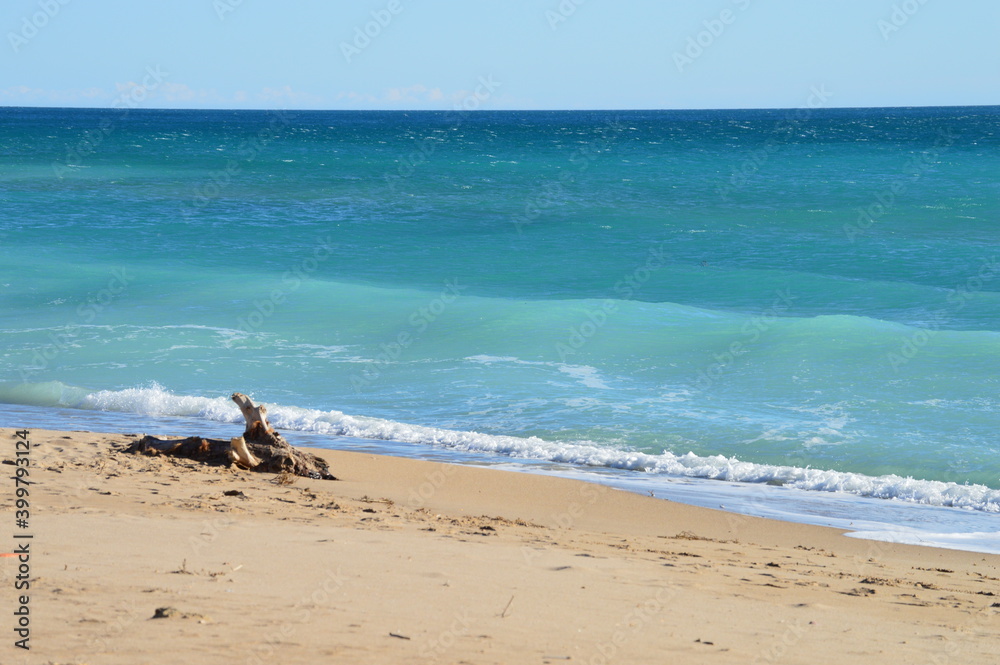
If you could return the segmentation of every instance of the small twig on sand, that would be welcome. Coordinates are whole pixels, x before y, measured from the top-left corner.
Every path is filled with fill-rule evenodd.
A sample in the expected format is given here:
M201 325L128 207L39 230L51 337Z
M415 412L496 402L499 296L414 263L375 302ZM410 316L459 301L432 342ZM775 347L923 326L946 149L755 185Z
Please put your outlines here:
M510 599L501 614L501 618L506 618L507 614L508 611L511 606L514 599L513 593Z

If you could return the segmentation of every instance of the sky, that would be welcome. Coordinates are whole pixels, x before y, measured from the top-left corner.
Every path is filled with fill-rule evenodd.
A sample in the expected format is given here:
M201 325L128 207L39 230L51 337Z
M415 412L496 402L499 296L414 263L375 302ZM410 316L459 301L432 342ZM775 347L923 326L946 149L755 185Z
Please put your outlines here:
M994 105L1000 103L1000 0L283 0L4 0L0 12L0 106L313 109L662 109Z

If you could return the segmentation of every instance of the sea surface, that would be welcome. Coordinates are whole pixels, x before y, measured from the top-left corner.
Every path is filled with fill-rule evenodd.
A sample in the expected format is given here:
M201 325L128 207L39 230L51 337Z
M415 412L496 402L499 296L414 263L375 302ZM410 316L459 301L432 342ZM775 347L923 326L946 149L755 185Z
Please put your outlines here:
M272 421L293 443L374 451L593 479L669 499L856 529L865 537L1000 551L1000 107L577 112L355 112L0 109L0 426L196 434L231 433L241 418L228 394L243 391L269 406Z

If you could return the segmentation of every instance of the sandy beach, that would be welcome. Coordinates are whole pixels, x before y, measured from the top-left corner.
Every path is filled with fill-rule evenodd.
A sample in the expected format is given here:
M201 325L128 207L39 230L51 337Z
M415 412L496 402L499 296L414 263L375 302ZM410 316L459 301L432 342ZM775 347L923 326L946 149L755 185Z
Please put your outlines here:
M30 523L18 529L14 512L16 466L4 466L4 554L30 543L28 589L16 590L19 558L0 558L4 622L0 661L7 663L413 663L988 663L1000 649L1000 556L849 539L832 529L764 520L698 508L565 479L338 451L312 450L328 460L339 482L289 478L122 452L138 435L30 430ZM18 610L27 599L30 652L15 647ZM2 461L15 464L18 435L4 428Z

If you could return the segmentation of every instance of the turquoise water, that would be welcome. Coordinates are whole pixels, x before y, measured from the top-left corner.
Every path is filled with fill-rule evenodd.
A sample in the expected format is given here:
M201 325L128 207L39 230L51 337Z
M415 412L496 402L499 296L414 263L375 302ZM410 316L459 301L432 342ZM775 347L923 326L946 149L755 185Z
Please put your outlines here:
M417 446L433 456L454 450L483 459L543 460L580 469L627 469L649 478L701 477L829 491L993 512L1000 510L1000 271L997 226L1000 215L1000 107L757 111L409 113L0 109L0 403L100 412L129 430L136 413L236 423L240 417L226 397L236 389L270 404L275 423L289 430L325 436L332 447L345 435ZM25 427L23 412L0 406L0 425Z

